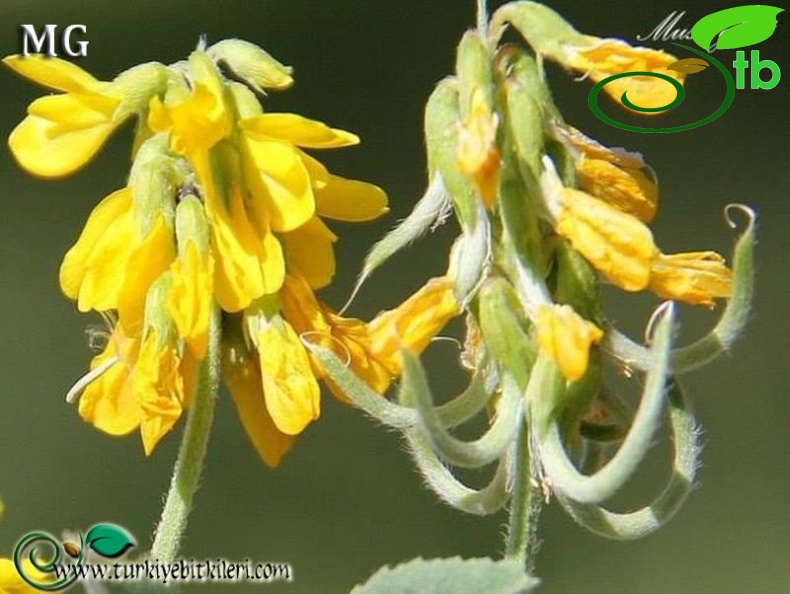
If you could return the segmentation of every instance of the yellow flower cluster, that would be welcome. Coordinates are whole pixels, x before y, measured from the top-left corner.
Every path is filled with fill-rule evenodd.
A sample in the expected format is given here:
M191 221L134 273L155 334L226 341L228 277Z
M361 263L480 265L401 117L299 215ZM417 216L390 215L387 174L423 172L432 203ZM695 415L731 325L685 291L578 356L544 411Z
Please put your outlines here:
M380 393L399 372L399 348L421 349L457 311L449 281L441 279L369 325L360 320L341 317L318 300L314 292L330 283L335 271L333 244L337 238L324 219L358 222L375 219L388 211L386 194L374 185L333 175L307 151L347 147L360 142L355 135L291 113L265 113L255 94L263 89L283 89L293 82L288 69L255 45L230 39L193 52L187 61L169 67L154 63L134 67L110 82L100 82L73 64L54 58L10 56L3 61L17 73L61 93L35 100L8 142L20 165L37 176L58 177L72 173L87 163L117 127L132 116L137 118L134 161L127 185L106 197L92 212L79 239L66 254L60 272L60 286L82 311L101 311L109 321L105 347L70 396L81 394L79 412L84 419L113 436L139 429L148 455L190 404L201 363L208 355L213 308L222 310L222 354L223 372L246 430L264 461L275 466L295 436L320 415L320 366L307 352L304 341L320 341L348 355L350 365ZM417 309L431 314L418 329L394 330ZM223 76L223 68L233 71L236 81Z
M647 225L655 216L658 204L658 185L639 154L605 147L564 122L552 105L540 73L510 45L495 52L493 80L480 65L485 59L482 51L464 58L465 47L472 47L469 33L459 48L459 101L461 105L456 156L456 169L466 176L493 217L506 216L501 203L514 186L501 183L504 167L528 169L539 181L539 188L529 189L530 179L525 180L528 192L537 190L540 195L530 198L533 212L525 212L525 216L545 219L532 229L545 229L544 223L567 243L612 284L627 291L651 290L660 297L713 307L715 299L731 296L733 275L721 256L713 252L696 252L666 255L659 250ZM494 17L493 31L500 35L502 25L508 21L528 40L536 53L586 75L594 82L625 71L664 71L676 58L661 51L632 47L620 40L595 38L576 32L554 12L533 2L506 4ZM547 290L529 294L525 306L535 327L539 352L555 361L568 381L579 381L587 372L590 347L602 340L601 320L585 320L569 302ZM604 87L617 101L626 90L634 103L648 107L670 103L667 93L675 91L664 81L650 77L626 77ZM544 262L547 270L553 270L552 255L545 253L531 255L531 263ZM502 156L509 141L515 144L514 155L509 163ZM559 147L550 154L543 147L548 141ZM472 95L464 114L464 90ZM666 71L682 84L683 73ZM499 95L491 88L498 83L501 90ZM484 88L489 102L482 101ZM528 228L519 221L521 232Z

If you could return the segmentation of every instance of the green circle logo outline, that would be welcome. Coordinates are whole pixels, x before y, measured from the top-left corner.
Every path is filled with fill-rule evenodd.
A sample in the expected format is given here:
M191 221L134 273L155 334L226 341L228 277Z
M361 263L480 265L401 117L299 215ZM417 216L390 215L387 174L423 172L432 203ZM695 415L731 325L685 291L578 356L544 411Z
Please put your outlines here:
M727 89L725 97L722 103L714 113L699 121L689 124L664 128L655 128L635 126L620 123L603 113L597 103L597 96L606 84L620 78L632 76L647 76L664 79L674 85L677 94L675 99L667 105L655 108L646 108L637 106L626 98L627 91L623 93L621 100L624 105L633 110L644 112L658 112L665 111L680 104L685 97L685 91L682 85L670 76L654 72L630 72L617 74L606 78L600 81L592 88L588 97L588 104L591 110L598 118L612 126L629 131L647 133L667 133L684 131L693 129L709 123L722 115L730 107L734 100L736 88L734 79L728 70L717 60L707 53L697 49L677 43L672 44L683 48L696 54L713 63L725 78Z

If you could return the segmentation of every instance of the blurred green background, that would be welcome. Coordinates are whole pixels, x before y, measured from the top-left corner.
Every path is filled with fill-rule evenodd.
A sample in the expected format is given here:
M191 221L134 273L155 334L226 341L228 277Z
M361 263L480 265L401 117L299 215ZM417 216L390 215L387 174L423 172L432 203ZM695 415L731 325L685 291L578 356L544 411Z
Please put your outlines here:
M660 176L662 204L653 232L665 252L713 248L728 254L735 235L724 223L721 209L731 201L745 201L759 212L757 299L752 324L731 355L685 378L704 431L704 463L698 488L672 523L658 534L632 544L606 541L580 530L553 502L542 518L542 549L537 564L543 593L790 592L790 468L789 340L790 166L790 56L785 12L772 39L759 46L761 57L775 60L786 76L773 91L738 90L733 108L712 124L679 135L636 134L614 129L593 117L586 104L589 85L551 68L556 99L567 120L607 145L639 149ZM392 212L386 219L367 226L336 225L339 269L335 284L322 297L337 308L345 301L366 249L412 207L425 186L421 109L434 84L453 69L455 44L475 19L472 0L338 1L143 0L121 3L104 0L2 0L0 54L19 51L19 24L87 24L90 55L79 64L104 80L137 63L152 60L171 62L186 57L203 33L212 41L235 36L260 44L295 70L297 86L270 99L266 109L298 112L359 133L362 146L320 156L336 173L377 182L389 192ZM112 440L82 422L62 396L85 369L91 356L83 330L99 317L82 315L59 293L56 271L97 200L124 184L131 133L127 127L82 173L56 183L33 179L18 169L4 144L0 150L0 308L3 329L0 346L0 494L7 506L0 524L0 556L8 556L20 535L37 528L59 533L105 520L126 525L145 547L155 524L176 454L180 430L169 436L150 459L145 459L137 435ZM267 470L247 443L232 404L223 392L183 556L290 562L295 581L262 588L275 593L344 592L382 565L415 557L482 556L500 553L504 516L469 518L443 506L424 488L398 437L326 396L321 420L310 427L278 470ZM605 10L589 2L565 0L549 3L585 33L630 39L649 32L672 11L684 11L686 28L707 13L736 4L713 2L607 2ZM444 267L455 226L452 222L375 274L350 312L367 318L396 302ZM6 137L41 90L4 71L0 75L0 136ZM714 110L723 95L722 82L709 73L690 77L687 102L666 120L688 122ZM639 337L655 298L611 293L606 295L613 319ZM437 394L454 392L463 384L453 347L443 342L427 358ZM666 444L656 444L653 461L619 503L637 505L659 488L666 463ZM682 307L684 341L703 333L717 314ZM718 59L731 64L734 51L721 51ZM232 587L235 592L261 591L249 585Z

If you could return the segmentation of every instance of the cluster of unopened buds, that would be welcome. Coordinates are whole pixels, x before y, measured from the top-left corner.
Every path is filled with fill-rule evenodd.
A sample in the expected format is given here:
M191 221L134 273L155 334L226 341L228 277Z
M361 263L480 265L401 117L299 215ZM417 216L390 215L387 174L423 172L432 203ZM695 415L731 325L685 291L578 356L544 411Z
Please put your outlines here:
M510 516L506 555L531 565L537 512L552 493L579 523L602 535L628 540L660 528L682 504L692 485L699 451L695 420L675 378L726 351L744 325L751 297L754 214L746 206L728 205L727 217L740 210L749 221L736 246L732 270L714 251L663 254L646 225L657 213L658 185L639 153L604 147L565 122L554 104L544 76L544 61L552 61L595 82L620 72L663 70L676 59L666 53L581 34L550 10L531 1L503 5L482 28L466 33L458 48L456 75L440 82L428 101L425 117L430 186L410 216L375 246L365 262L360 284L392 255L454 212L462 231L450 253L448 272L370 322L341 316L314 295L330 282L335 270L333 234L324 219L363 222L387 213L387 197L377 186L333 175L307 151L356 145L357 136L293 114L264 112L260 98L292 84L291 71L255 45L235 39L200 47L184 63L138 65L109 82L100 82L74 65L54 58L11 56L3 62L21 75L61 93L38 98L10 137L10 148L21 166L39 177L65 177L85 165L119 125L136 117L132 167L126 185L100 202L61 265L60 285L82 312L99 311L107 327L92 334L101 347L88 372L67 394L85 420L113 436L140 430L146 455L190 411L180 463L184 472L196 474L189 451L204 448L218 383L223 376L247 433L264 462L275 467L298 434L319 415L319 378L336 395L404 434L420 473L443 501L470 514L492 514L508 504ZM620 514L600 506L629 479L650 448L667 405L675 449L673 477L656 500L641 510ZM464 317L467 331L461 361L471 377L469 387L457 397L437 406L418 356L452 317ZM608 323L600 300L603 281L629 292L649 290L665 300L651 318L644 347ZM712 307L725 298L724 314L709 335L688 346L674 348L675 301ZM606 85L606 92L644 107L667 104L671 85L653 78L631 77ZM602 366L608 357L623 369L646 374L637 407L605 386ZM495 464L492 481L482 489L468 488L455 475L452 468L480 468ZM490 428L475 441L460 441L450 430L483 414ZM501 43L501 34L511 25L527 43ZM383 395L398 376L397 401ZM682 84L684 74L667 71Z

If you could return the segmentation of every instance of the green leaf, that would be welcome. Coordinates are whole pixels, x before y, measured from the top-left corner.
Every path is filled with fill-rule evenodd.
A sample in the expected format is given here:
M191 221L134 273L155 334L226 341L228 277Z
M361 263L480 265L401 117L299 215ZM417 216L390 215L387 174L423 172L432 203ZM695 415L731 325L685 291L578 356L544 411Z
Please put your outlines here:
M97 524L92 527L86 535L85 544L94 551L104 557L109 558L116 558L120 556L130 548L136 545L136 541L132 535L122 527L112 524Z
M704 51L709 51L714 40L718 36L716 43L717 49L733 49L745 47L759 43L770 38L777 26L776 16L785 9L767 5L745 5L731 8L715 12L702 18L692 27L691 34L693 39Z
M351 594L409 594L413 593L428 594L444 594L456 592L477 592L489 594L519 594L531 591L537 586L539 580L528 575L520 562L513 560L496 561L488 558L467 559L456 558L427 560L418 558L392 568L384 567L377 571L369 581L353 589Z

